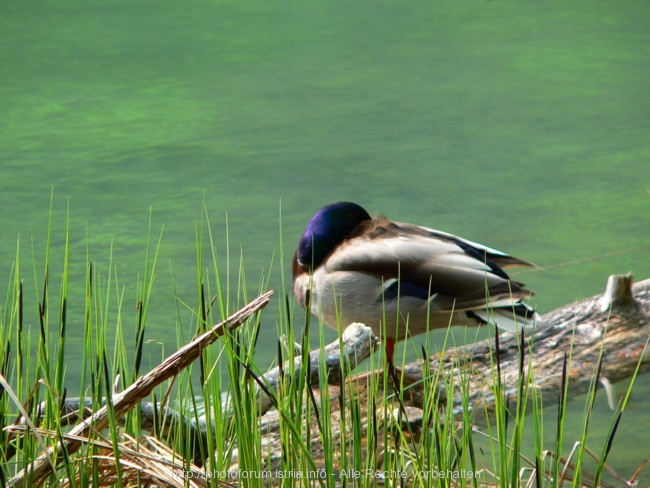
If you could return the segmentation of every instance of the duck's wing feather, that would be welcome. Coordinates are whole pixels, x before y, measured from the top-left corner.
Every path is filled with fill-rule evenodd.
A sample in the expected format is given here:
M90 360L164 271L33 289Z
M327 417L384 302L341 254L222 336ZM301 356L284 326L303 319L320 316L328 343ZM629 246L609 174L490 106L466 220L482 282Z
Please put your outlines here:
M486 305L486 286L492 302L526 297L531 294L522 283L510 280L499 264L511 266L530 266L530 264L501 252L448 234L413 225L375 219L357 234L338 247L327 259L325 264L331 271L354 271L375 275L386 283L387 293L395 293L399 287L399 293L423 298L435 296L436 306L443 310L468 309Z
M467 252L473 255L482 261L486 259L492 262L501 268L520 267L527 267L539 269L539 266L525 260L511 256L503 252L476 242L445 232L425 227L409 224L385 221L382 225L378 220L377 225L382 226L388 223L389 227L393 224L396 232L403 232L412 235L419 235L424 237L437 238L453 242L461 247Z

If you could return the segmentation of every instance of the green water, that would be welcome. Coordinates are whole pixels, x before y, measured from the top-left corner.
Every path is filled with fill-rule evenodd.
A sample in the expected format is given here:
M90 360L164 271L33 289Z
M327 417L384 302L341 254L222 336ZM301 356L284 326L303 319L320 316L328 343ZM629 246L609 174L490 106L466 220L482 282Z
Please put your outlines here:
M319 206L346 198L392 218L443 229L531 260L547 270L515 274L537 292L534 302L541 312L603 290L608 274L631 271L638 279L650 278L650 95L650 3L644 0L566 2L438 1L242 1L238 2L102 1L7 1L0 4L0 290L4 290L19 235L29 258L32 238L38 260L44 249L51 189L55 192L54 256L60 247L68 197L71 206L72 286L83 287L86 248L106 274L111 243L121 285L132 291L144 267L150 208L155 236L165 226L155 297L149 318L149 338L164 342L167 353L176 347L174 298L169 275L172 268L179 298L192 303L196 294L195 226L205 200L222 255L226 251L226 211L232 256L243 252L252 295L275 253L270 285L280 288L278 215L281 204L285 265L305 224ZM262 327L261 361L270 361L275 347L278 296ZM82 304L70 303L70 323L83 323ZM83 331L69 327L69 349L75 353ZM145 348L154 363L160 355L160 345ZM133 292L125 294L125 310L135 310ZM74 363L70 363L69 384L79 385ZM636 461L649 453L629 453Z

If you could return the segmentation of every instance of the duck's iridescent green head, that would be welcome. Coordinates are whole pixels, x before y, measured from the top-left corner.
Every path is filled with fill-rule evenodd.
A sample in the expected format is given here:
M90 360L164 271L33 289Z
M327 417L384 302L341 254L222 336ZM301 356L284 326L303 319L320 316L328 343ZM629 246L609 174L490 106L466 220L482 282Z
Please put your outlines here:
M305 232L300 240L297 251L297 258L300 265L310 269L319 266L328 254L350 235L349 234L363 221L371 219L370 215L359 205L349 202L339 202L321 208L309 222Z

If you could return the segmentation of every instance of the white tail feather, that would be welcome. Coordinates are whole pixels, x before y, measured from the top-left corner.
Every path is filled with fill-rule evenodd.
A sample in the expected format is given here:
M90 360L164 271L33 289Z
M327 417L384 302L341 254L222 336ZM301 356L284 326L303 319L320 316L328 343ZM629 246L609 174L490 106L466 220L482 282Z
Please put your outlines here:
M512 309L506 308L493 308L491 309L473 310L473 313L486 322L495 325L501 329L512 332L517 332L523 330L521 329L528 330L541 323L540 316L536 313L534 313L529 317L524 318L516 315Z

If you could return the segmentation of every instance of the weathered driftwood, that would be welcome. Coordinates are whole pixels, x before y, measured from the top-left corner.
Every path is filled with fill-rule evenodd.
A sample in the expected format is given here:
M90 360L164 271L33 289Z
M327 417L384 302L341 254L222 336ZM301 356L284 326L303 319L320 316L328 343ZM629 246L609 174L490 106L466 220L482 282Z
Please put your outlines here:
M567 379L571 396L587 390L600 357L602 361L601 380L605 385L630 377L639 365L641 371L650 367L650 355L644 350L650 334L650 279L631 286L631 275L610 277L607 293L569 304L543 316L541 327L525 339L525 368L534 368L534 380L539 392L551 396L559 394L561 382L561 372L565 355L570 356ZM484 407L488 412L494 405L492 391L495 339L489 340L449 350L442 354L429 358L429 371L450 376L441 379L443 384L458 384L470 380L470 405ZM511 334L500 334L498 356L503 385L512 391L517 387L520 368L520 339ZM276 410L271 410L261 418L262 443L269 454L267 470L276 470L281 465L282 443L279 432L280 416ZM421 427L422 411L417 408L409 408L409 401L419 402L417 388L422 386L415 383L408 388L412 395L404 395L402 422L412 422L410 429L414 431ZM336 440L341 438L339 418L344 414L339 410L340 388L334 384L326 391L316 391L314 395L330 395L332 436ZM316 423L312 421L311 450L317 467L322 467L325 459ZM413 379L422 378L422 361L416 361L402 369ZM361 404L370 404L367 390L361 383L357 389ZM237 471L237 451L231 470Z
M368 358L378 344L378 340L369 327L358 323L352 324L343 331L341 339L324 346L322 359L329 381L339 385L344 375L342 364L350 371L354 370L358 364ZM207 425L213 425L213 422L207 423L204 415L184 417L174 407L142 401L140 405L141 427L146 430L153 430L157 428L162 435L173 434L180 423L193 440L206 444ZM301 351L296 351L296 356L293 361L293 365L288 361L267 371L258 381L265 388L257 387L257 394L260 416L274 406L274 399L269 397L267 391L273 395L279 387L283 375L290 374L295 377L302 374L302 359ZM62 409L61 425L71 425L92 415L93 403L91 398L71 397L65 399ZM318 384L321 359L321 349L316 349L308 353L307 383L313 386ZM226 418L231 410L229 395L224 394L222 400L222 408ZM47 405L43 401L36 409L36 416L42 416ZM342 353L340 345L345 346Z
M327 381L332 384L339 384L347 372L342 371L342 364L350 371L355 369L357 365L369 357L372 350L378 346L378 340L374 335L371 329L363 324L353 323L344 330L340 342L338 339L323 348L325 369L328 376ZM287 361L282 367L275 367L264 374L261 380L272 393L276 390L283 374L289 372L295 376L300 376L302 368L302 357L298 356L294 360L293 368ZM319 374L321 358L320 348L309 352L309 367L307 380L310 385L317 385L319 381ZM274 403L263 390L259 390L258 395L261 407L259 413L264 414ZM342 343L344 347L342 355L340 347Z

